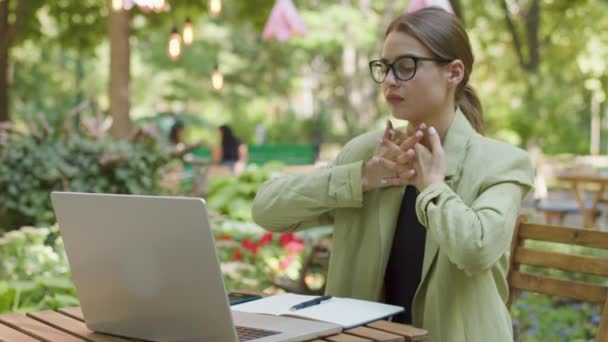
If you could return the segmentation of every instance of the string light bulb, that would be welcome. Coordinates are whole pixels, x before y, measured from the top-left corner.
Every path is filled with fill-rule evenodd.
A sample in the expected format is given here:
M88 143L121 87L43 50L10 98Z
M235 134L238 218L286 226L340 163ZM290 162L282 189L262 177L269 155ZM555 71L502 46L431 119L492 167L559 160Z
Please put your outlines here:
M180 57L181 53L181 37L178 31L177 26L174 26L171 33L170 39L169 39L167 52L170 58L174 61L178 59Z
M193 30L192 23L189 17L187 17L184 24L183 35L183 41L185 45L191 45L193 42L193 34L194 36Z
M222 5L221 0L209 0L209 12L212 16L216 16L220 14L222 9Z
M112 9L117 12L122 10L124 8L124 4L123 0L112 0Z
M222 89L224 84L223 76L222 75L217 64L216 64L214 68L214 69L211 80L212 82L212 88L216 91L218 91Z

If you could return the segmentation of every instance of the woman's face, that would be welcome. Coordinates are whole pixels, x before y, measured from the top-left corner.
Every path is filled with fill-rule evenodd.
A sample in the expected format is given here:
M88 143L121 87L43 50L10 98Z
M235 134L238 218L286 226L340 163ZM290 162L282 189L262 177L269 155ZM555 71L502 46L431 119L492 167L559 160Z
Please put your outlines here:
M394 118L417 122L423 122L434 115L438 115L444 107L448 97L447 90L448 86L447 81L448 74L444 65L433 61L416 61L416 71L414 77L406 81L396 79L391 69L382 85L383 94ZM413 37L403 32L393 31L387 37L382 48L382 58L386 64L392 63L400 56L434 57L430 50Z

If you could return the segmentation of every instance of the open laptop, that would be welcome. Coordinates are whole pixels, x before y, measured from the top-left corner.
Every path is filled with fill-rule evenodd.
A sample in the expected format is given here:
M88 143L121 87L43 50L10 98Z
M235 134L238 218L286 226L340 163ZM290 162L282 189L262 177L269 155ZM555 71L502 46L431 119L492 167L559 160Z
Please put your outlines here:
M204 199L195 198L54 192L51 197L86 325L94 331L155 341L199 341L222 342L248 341L263 342L286 341L302 341L339 332L341 327L334 324L316 321L231 311L226 293Z

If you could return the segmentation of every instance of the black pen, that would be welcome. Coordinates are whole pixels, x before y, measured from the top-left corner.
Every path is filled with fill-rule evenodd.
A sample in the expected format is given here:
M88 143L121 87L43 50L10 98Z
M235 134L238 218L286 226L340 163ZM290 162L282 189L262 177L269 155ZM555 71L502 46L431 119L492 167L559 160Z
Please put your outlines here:
M301 303L295 305L290 308L291 311L303 309L312 306L320 304L324 301L326 301L332 298L332 296L323 296L307 301L305 301Z

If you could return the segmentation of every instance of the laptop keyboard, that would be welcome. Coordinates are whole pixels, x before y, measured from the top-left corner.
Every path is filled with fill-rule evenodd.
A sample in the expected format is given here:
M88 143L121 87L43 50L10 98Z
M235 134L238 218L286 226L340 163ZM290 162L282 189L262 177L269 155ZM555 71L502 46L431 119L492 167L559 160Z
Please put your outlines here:
M264 330L247 327L241 326L236 326L237 334L240 342L248 341L256 339L273 335L280 334L280 332L268 330Z

